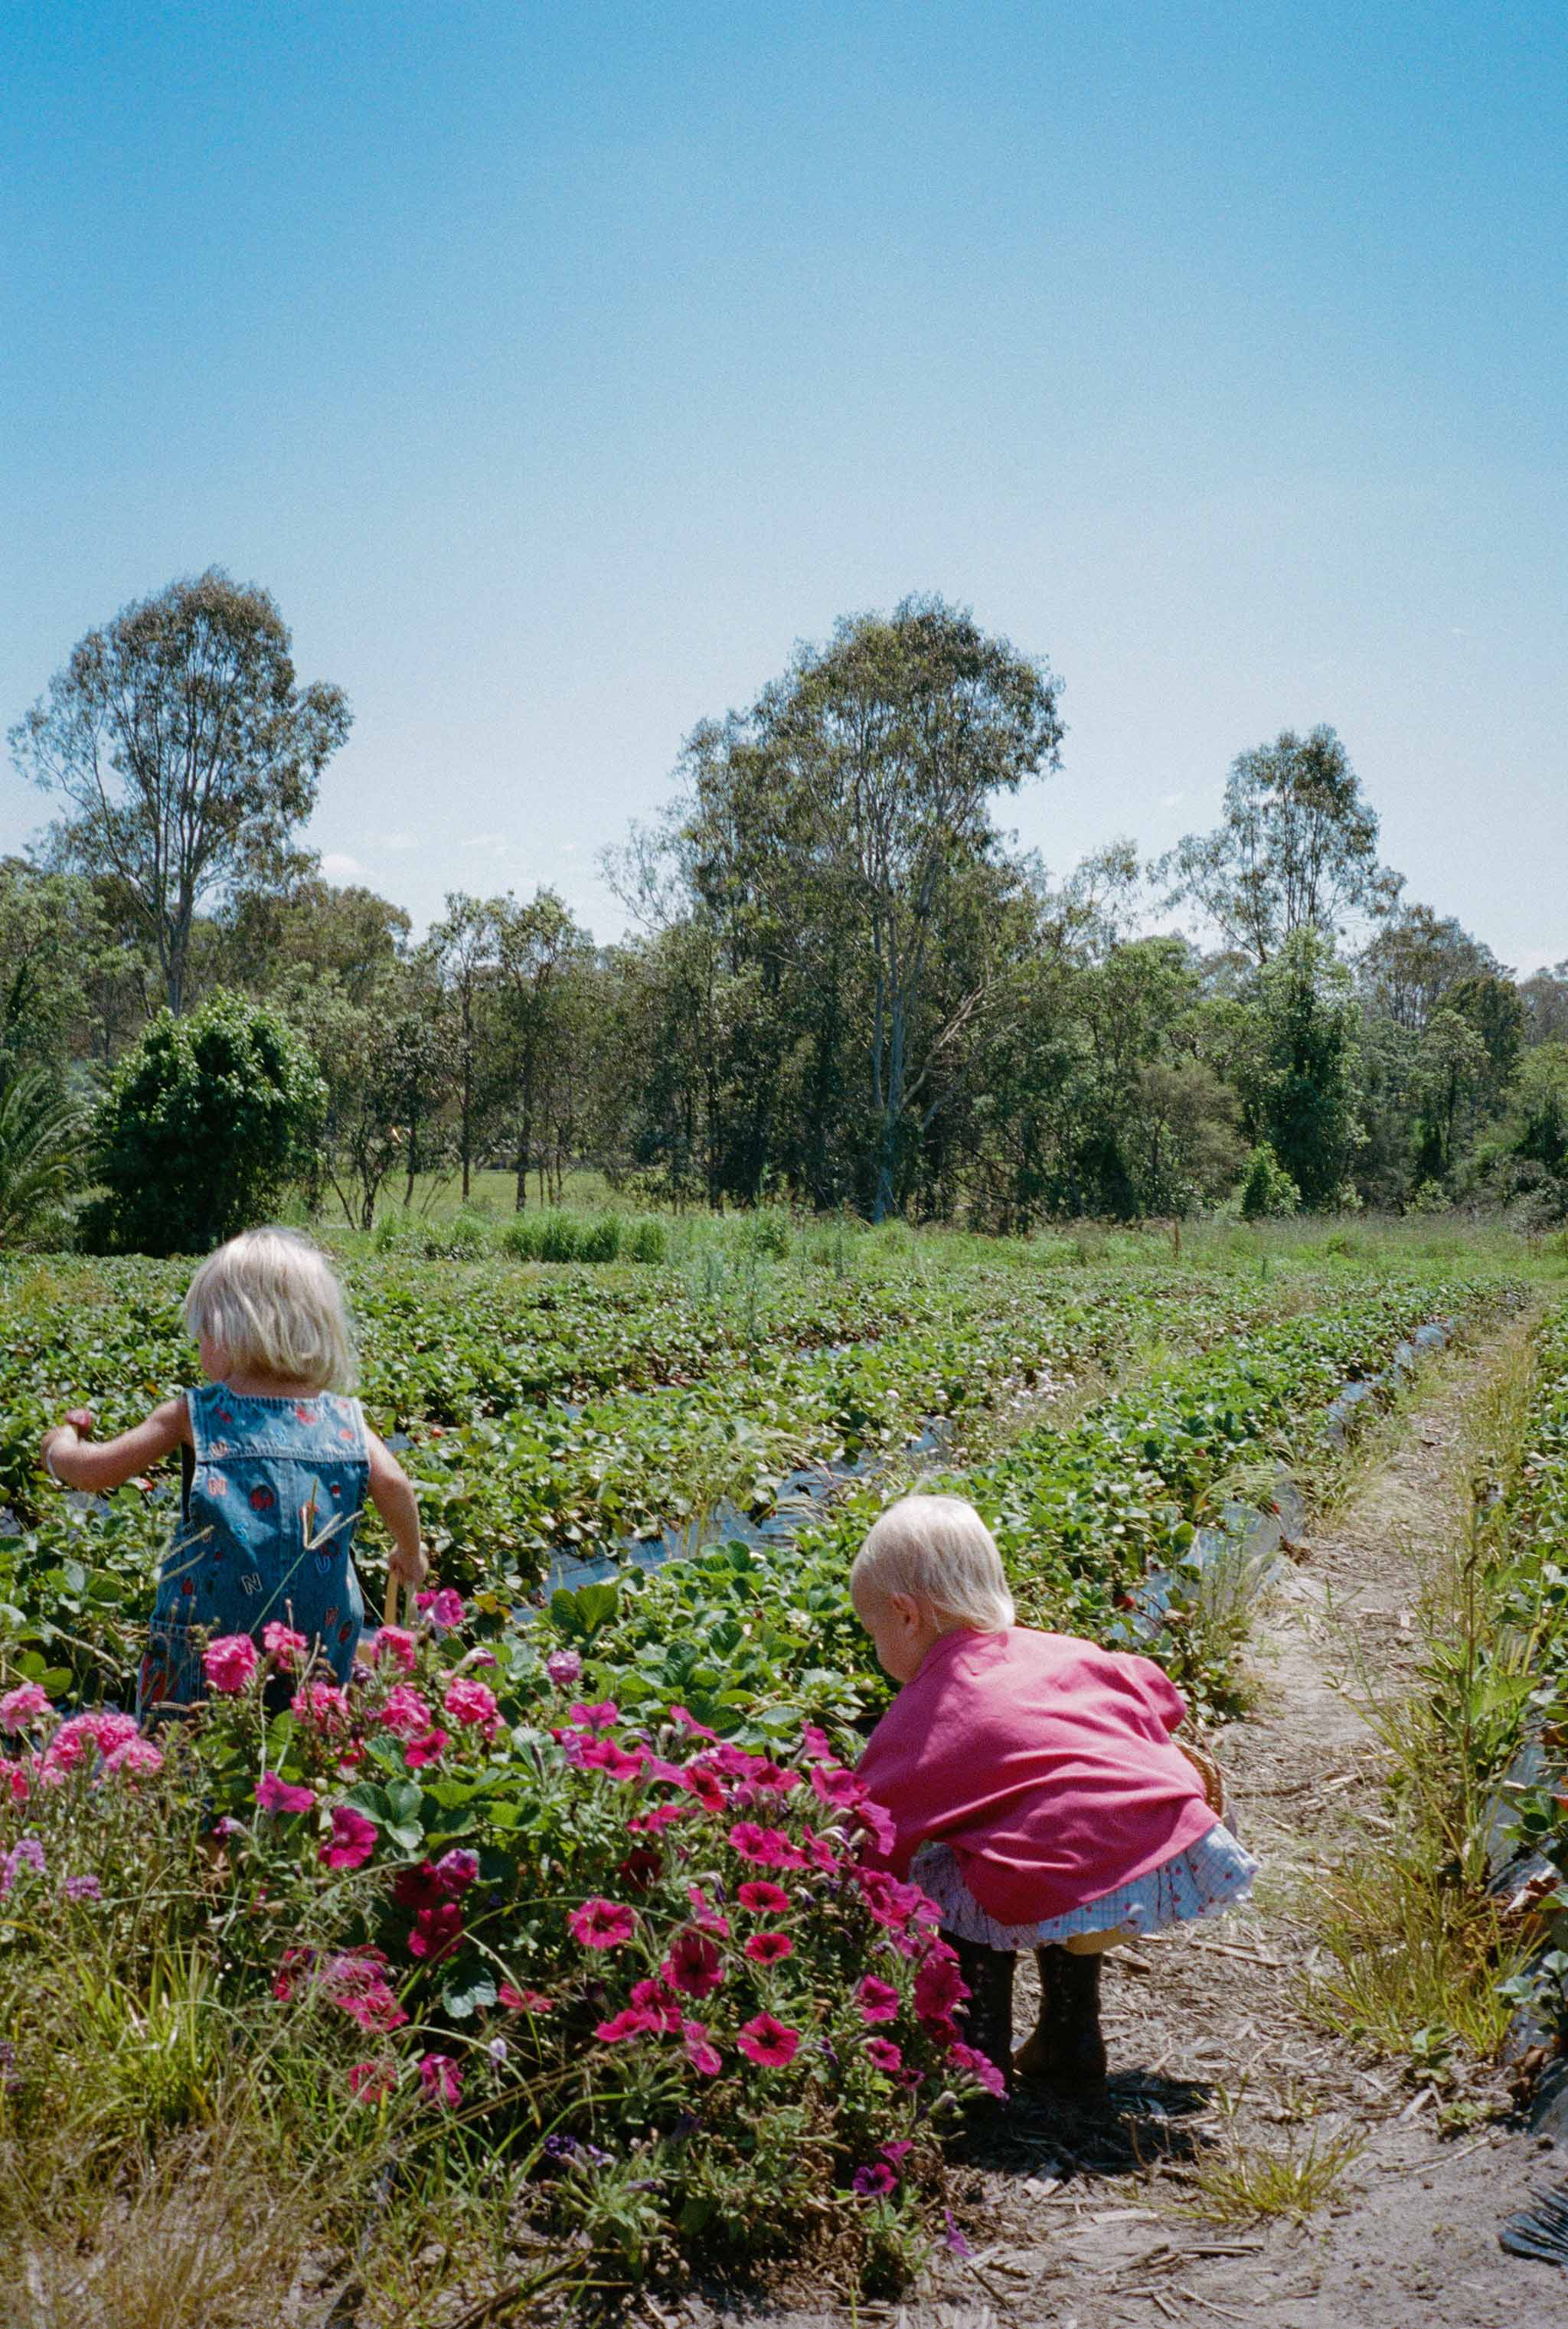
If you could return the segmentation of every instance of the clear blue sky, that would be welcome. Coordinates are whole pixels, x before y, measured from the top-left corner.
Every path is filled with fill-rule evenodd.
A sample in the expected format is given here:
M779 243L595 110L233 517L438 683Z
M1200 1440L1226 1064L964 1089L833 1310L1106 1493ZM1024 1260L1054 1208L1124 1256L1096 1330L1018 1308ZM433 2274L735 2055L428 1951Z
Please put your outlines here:
M444 891L557 883L603 938L619 928L594 853L661 804L680 740L699 718L741 702L838 615L936 589L1055 665L1066 681L1064 768L1019 801L1011 821L1055 870L1117 833L1153 850L1214 819L1230 757L1288 724L1339 727L1414 895L1454 912L1523 968L1568 954L1564 671L1568 19L1560 2L944 5L444 0L0 5L0 725L17 717L88 627L178 574L216 562L272 589L293 628L300 673L346 687L357 724L327 776L312 836L336 878L367 878L428 918ZM0 793L0 846L37 827L43 804L10 772Z

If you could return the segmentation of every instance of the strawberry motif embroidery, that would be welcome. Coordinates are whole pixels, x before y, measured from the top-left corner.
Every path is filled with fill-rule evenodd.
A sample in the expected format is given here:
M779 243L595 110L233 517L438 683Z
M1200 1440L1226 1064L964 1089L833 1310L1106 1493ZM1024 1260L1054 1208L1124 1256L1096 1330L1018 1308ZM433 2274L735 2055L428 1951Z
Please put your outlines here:
M293 1411L297 1420L307 1424L315 1419L310 1406L304 1402L296 1402Z
M346 1644L353 1630L352 1621L346 1621L339 1627L337 1636L340 1645Z
M249 1500L251 1509L260 1513L272 1509L276 1503L274 1492L264 1485L260 1485L252 1490Z

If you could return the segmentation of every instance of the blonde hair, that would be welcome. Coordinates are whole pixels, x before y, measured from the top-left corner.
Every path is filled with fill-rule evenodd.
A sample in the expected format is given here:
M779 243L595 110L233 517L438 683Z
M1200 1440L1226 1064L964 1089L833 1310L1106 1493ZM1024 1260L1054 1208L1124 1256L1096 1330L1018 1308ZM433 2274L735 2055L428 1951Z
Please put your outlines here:
M236 1372L253 1372L319 1390L352 1388L357 1372L353 1337L340 1285L324 1256L308 1240L291 1230L266 1227L243 1232L215 1250L197 1269L184 1301L184 1320L194 1338L206 1336L222 1348Z
M912 1494L890 1505L874 1523L853 1563L850 1579L852 1596L872 1591L883 1597L900 1593L926 1601L941 1613L979 1631L1003 1631L1015 1623L1015 1609L997 1549L987 1525L971 1504L953 1495Z

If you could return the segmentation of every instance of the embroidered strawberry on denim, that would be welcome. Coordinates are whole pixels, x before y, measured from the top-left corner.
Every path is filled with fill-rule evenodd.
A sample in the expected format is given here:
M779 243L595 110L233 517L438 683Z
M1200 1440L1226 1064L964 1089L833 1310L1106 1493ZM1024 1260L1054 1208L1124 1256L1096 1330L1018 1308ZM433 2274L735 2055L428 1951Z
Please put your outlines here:
M260 1485L252 1490L249 1500L251 1509L259 1513L271 1510L277 1502L274 1491L263 1485Z

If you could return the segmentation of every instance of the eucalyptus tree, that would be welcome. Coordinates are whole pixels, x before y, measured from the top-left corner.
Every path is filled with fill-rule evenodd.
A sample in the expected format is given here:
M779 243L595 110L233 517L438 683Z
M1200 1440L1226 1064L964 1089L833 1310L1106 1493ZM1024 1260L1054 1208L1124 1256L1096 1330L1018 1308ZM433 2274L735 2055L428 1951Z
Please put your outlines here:
M12 748L21 769L66 805L54 838L64 862L91 874L111 873L122 885L156 953L168 1007L177 1015L185 1006L187 962L197 910L241 885L272 882L299 863L293 835L314 807L321 769L347 736L351 714L341 689L321 683L298 685L288 633L274 599L261 588L241 585L215 567L126 608L106 627L88 633L42 697L11 732Z

